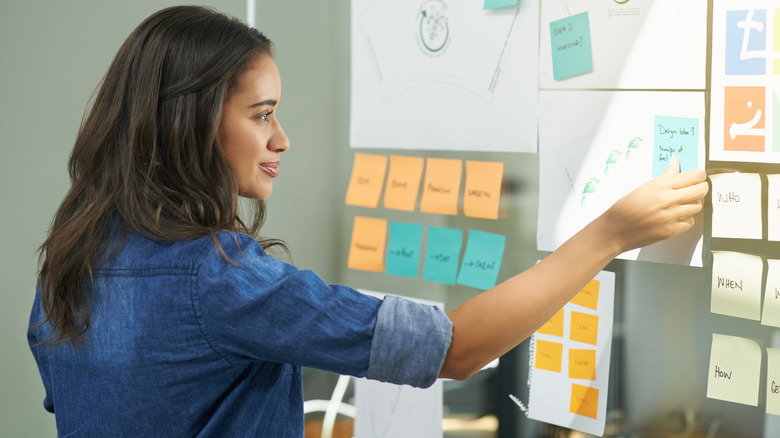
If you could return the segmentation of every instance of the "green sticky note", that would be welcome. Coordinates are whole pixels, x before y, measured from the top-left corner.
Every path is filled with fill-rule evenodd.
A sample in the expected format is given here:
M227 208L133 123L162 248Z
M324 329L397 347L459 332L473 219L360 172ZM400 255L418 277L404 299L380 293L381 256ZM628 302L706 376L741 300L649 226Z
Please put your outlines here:
M593 64L588 13L584 12L579 14L564 18L550 23L553 70L554 79L558 80L593 71Z
M518 0L485 0L483 7L483 9L494 9L503 7L514 6L518 5Z
M698 168L699 120L695 118L661 116L655 115L655 120L652 176L655 177L668 168L672 154L680 161L680 172Z
M456 280L463 237L462 230L438 227L428 227L427 247L424 271L422 276L424 280L454 285Z
M391 275L395 275L413 278L417 277L418 271L423 231L423 226L419 224L394 222L390 222L389 227L389 239L386 262L386 274Z
M505 244L505 236L477 230L469 230L467 243L459 274L456 283L485 290L495 286L501 265Z

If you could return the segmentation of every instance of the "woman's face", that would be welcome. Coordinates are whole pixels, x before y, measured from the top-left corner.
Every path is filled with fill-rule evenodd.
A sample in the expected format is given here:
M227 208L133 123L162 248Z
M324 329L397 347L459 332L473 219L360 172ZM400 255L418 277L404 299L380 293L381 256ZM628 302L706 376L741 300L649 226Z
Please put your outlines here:
M276 117L276 110L280 102L281 90L281 81L279 71L271 56L264 54L254 61L246 71L239 77L236 89L225 101L219 131L219 137L224 152L238 179L239 195L249 198L262 199L270 195L273 189L272 179L279 175L280 153L289 149L289 141Z

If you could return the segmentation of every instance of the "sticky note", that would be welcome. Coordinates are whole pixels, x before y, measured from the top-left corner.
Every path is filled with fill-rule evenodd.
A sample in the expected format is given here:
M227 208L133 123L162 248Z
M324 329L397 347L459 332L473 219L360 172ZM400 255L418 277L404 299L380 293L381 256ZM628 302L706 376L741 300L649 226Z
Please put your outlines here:
M386 261L386 274L415 278L418 276L419 264L423 233L423 226L419 224L395 222L390 222L388 247Z
M420 157L415 157L391 155L387 180L385 185L384 200L384 208L407 211L414 211L415 206L418 194L424 166L424 159Z
M762 235L761 180L759 174L747 173L726 173L709 176L712 183L711 195L712 199L712 237L728 238L761 239Z
M591 46L591 39L588 12L578 14L554 21L550 23L550 31L552 51L553 73L554 81L589 72L593 70L593 60Z
M595 279L589 282L575 297L570 300L571 303L583 306L597 311L600 281Z
M768 240L773 241L780 241L780 175L776 174L767 175L768 187L767 210ZM776 138L780 137L780 130L778 130L776 136ZM780 108L779 104L777 108Z
M518 4L518 0L485 0L483 5L483 9L493 9L511 6L515 6Z
M498 219L498 214L503 174L503 163L499 162L490 162L466 161L466 179L464 197L464 215L470 217L490 219Z
M571 312L570 335L570 339L574 341L581 342L593 345L597 345L598 327L599 316L595 315L573 311Z
M383 262L385 253L385 248L387 233L387 220L359 216L355 216L350 247L347 266L351 269L379 272L385 271Z
M761 286L763 271L763 262L761 257L757 256L733 252L721 251L713 251L712 281L711 286L711 312L731 316L760 321L761 291Z
M713 333L710 361L708 372L707 398L711 398L754 406L758 405L759 387L761 370L762 354L761 347L754 341L743 338Z
M537 339L536 343L535 360L534 364L535 368L556 372L561 372L562 364L563 344L556 342L545 341Z
M767 358L766 401L766 412L775 415L780 415L780 349L776 348L767 348Z
M572 413L596 419L597 418L598 408L599 390L596 388L592 388L577 384L572 384L571 394L570 411Z
M764 302L761 321L762 325L780 327L780 260L769 259L767 262L767 275L764 293Z
M427 246L425 261L425 265L423 275L424 280L454 285L456 280L461 247L463 238L462 231L458 229L454 229L438 227L427 227Z
M384 181L387 163L387 157L383 155L356 153L354 156L353 166L345 201L347 205L375 208L377 207Z
M571 349L568 351L569 361L569 378L576 379L595 380L596 376L596 351L591 349Z
M549 320L536 331L539 333L562 337L564 332L564 309L561 309Z
M655 119L654 132L654 144L652 176L655 177L668 168L672 154L679 159L681 172L698 168L699 134L699 119L693 118L662 116L656 115Z
M468 239L459 274L456 283L485 290L495 286L501 266L505 244L505 236L478 230L469 229L468 234Z
M427 159L420 210L425 213L432 213L450 215L458 215L458 202L462 173L462 161L455 159L447 159L429 158Z

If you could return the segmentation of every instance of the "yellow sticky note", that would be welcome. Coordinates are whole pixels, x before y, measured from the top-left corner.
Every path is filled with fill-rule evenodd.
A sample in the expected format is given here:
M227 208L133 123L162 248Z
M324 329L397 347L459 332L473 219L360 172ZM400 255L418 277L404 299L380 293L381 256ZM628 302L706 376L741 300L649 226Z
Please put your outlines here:
M776 348L767 348L767 353L766 406L766 412L775 415L780 415L780 349Z
M585 343L593 345L597 345L598 327L599 316L573 311L571 313L570 338L571 340Z
M754 406L758 404L762 356L761 347L754 341L749 339L713 333L710 361L708 373L707 397L722 400Z
M596 376L596 351L591 349L570 349L568 353L569 357L569 378L578 379L595 380Z
M464 216L489 219L498 219L498 213L503 175L503 163L499 162L490 162L466 161L466 179L464 197Z
M767 259L767 263L768 269L766 283L764 291L764 303L761 322L764 325L780 327L780 260Z
M570 407L570 412L580 415L595 419L597 419L599 390L598 389L576 384L572 384Z
M427 158L420 212L450 215L458 215L458 202L462 173L462 161L455 159L447 159Z
M752 239L762 239L762 211L761 200L762 185L760 175L753 173L724 173L709 176L712 184L711 194L712 204L712 222L711 233L712 237Z
M424 159L420 157L415 157L391 155L389 168L384 196L384 208L408 211L413 211L416 203L417 198L424 165Z
M595 310L597 310L600 281L595 279L589 282L570 302L579 305Z
M733 252L719 251L713 251L713 258L711 292L711 312L714 313L758 321L761 317L761 309L763 262L761 257L757 256Z
M373 208L377 207L380 195L383 187L387 164L387 157L383 155L356 153L354 157L352 172L346 196L345 203L349 205Z
M560 343L541 340L537 339L536 341L535 360L535 368L547 370L555 372L561 372L562 364L562 357L563 345Z
M360 216L356 216L354 220L351 242L347 266L351 269L380 272L384 272L384 259L387 231L387 220Z
M563 337L564 327L564 311L565 310L561 309L548 321L541 327L536 332L546 334Z

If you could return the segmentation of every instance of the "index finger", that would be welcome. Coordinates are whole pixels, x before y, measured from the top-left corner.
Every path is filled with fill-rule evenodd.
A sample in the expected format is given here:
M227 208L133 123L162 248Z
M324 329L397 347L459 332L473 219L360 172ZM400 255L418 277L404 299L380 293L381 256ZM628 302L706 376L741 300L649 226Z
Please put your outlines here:
M679 189L694 185L698 183L706 181L707 175L703 169L693 169L677 174L667 176L670 180L670 187L674 189Z

